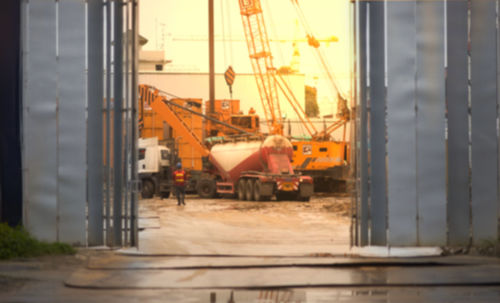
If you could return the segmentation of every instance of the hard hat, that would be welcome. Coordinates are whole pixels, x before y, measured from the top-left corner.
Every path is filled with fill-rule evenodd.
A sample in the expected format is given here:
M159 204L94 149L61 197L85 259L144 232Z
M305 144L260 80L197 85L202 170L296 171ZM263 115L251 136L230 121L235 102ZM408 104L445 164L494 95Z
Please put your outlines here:
M176 164L177 168L181 168L182 166L180 162L179 162Z

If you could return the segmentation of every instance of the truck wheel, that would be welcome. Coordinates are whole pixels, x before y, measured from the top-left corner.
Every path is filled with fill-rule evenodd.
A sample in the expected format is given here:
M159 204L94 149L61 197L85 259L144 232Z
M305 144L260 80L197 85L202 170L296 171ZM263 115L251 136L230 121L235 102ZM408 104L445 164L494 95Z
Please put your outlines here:
M167 199L170 197L170 192L169 191L167 192L163 192L161 193L161 197Z
M256 180L254 184L254 197L256 201L265 201L270 200L270 197L268 196L263 196L261 193L262 184L260 180Z
M147 199L153 198L155 190L155 187L153 181L149 179L144 179L142 182L142 188L141 192L142 198Z
M253 187L254 191L254 197L255 201L262 201L261 190L261 184L260 180L256 180Z
M216 193L216 185L214 180L206 179L202 179L198 182L197 187L197 192L200 197L205 198L214 198Z
M308 202L310 201L310 196L306 196L308 197L299 197L299 201Z
M250 179L246 182L246 200L251 201L255 200L254 199L254 181Z
M245 192L246 183L244 179L240 179L238 183L238 199L242 201L246 199L246 190Z

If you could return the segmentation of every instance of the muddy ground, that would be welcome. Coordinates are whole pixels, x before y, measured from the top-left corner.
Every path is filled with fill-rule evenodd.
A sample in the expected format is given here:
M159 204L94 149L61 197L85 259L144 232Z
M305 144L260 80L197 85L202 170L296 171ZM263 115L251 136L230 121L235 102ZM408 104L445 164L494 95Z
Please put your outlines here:
M140 225L146 228L140 232L140 250L146 253L159 254L201 254L256 255L293 255L334 254L340 250L347 250L349 245L350 211L350 198L345 196L321 196L313 197L310 202L284 201L269 201L265 202L241 201L226 198L216 199L202 199L189 194L186 199L186 206L178 206L174 197L167 199L150 199L140 201Z

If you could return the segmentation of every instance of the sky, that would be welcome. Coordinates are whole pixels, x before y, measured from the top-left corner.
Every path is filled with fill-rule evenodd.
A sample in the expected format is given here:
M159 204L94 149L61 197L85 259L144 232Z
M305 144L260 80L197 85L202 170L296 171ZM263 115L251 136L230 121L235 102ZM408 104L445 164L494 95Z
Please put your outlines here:
M165 50L165 58L173 61L164 68L168 72L185 72L208 73L208 0L140 0L140 19L139 33L148 39L148 43L142 48L146 50ZM350 0L298 0L307 21L317 39L336 36L340 41L332 43L323 43L321 47L329 63L330 68L342 90L347 94L350 90L351 65ZM238 73L252 73L252 70L244 35L238 0L214 0L215 62L216 73L223 73L230 64L235 69L237 82ZM290 0L261 0L264 18L269 38L273 40L287 40L306 37L305 31L298 21L297 15ZM333 109L332 102L334 91L326 79L326 74L317 62L312 49L307 43L298 43L300 55L300 72L306 75L306 84L317 87L320 109ZM289 66L292 58L293 50L292 41L271 42L271 50L273 54L275 67Z

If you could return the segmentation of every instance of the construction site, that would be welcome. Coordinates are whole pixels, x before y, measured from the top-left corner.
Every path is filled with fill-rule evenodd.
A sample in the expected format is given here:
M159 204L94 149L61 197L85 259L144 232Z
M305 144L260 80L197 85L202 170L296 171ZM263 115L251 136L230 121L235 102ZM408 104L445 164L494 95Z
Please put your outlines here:
M500 17L498 0L406 0L402 1L314 0L8 0L0 17L0 37L13 46L1 54L0 91L5 104L1 112L0 149L0 302L259 302L498 302L500 298L500 137L499 125ZM10 254L30 246L14 239L8 227L35 241L70 247L73 253Z

